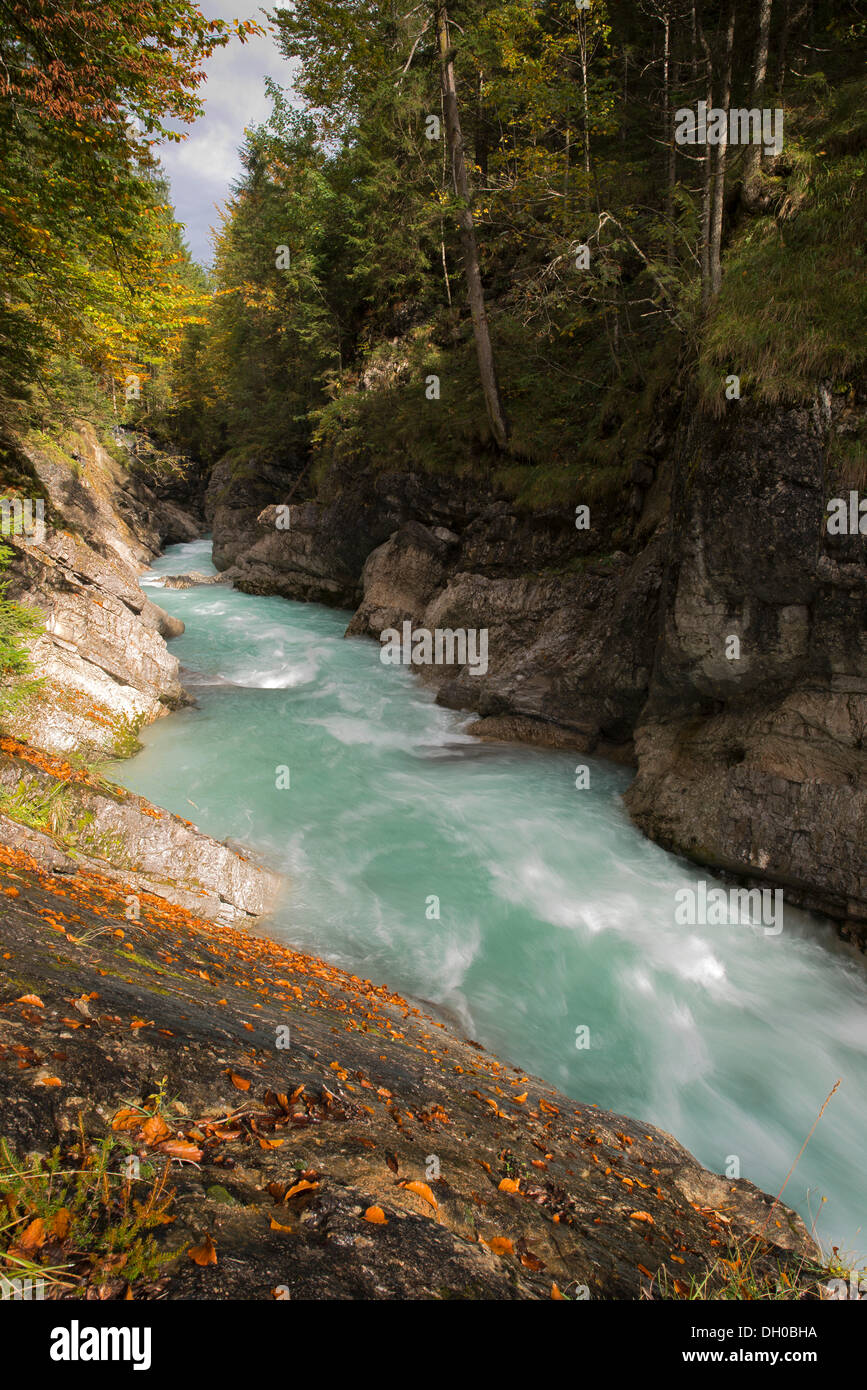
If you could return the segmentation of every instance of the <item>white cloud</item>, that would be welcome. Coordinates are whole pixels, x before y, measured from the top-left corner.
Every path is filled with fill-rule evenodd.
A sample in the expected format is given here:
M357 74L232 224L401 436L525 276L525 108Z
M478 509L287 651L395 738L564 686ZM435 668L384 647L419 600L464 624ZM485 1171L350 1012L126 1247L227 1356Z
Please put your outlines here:
M183 143L165 142L158 151L171 186L173 203L194 257L205 265L212 260L211 229L218 223L217 206L223 204L242 168L237 153L243 141L245 128L261 123L268 116L271 107L265 89L265 78L270 76L283 87L290 87L293 66L283 58L263 14L241 0L210 0L201 7L208 18L255 18L270 31L263 36L253 36L243 45L236 38L213 55L206 66L207 80L200 89L205 105L204 115L192 126L176 126L187 134Z

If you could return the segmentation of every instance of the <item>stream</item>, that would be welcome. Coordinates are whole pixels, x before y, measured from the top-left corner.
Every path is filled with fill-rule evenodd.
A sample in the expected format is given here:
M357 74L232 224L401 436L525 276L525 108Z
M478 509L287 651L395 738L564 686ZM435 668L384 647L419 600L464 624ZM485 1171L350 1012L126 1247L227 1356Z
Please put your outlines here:
M481 743L463 731L469 717L436 706L432 693L408 669L381 664L377 643L342 638L349 615L316 605L246 595L222 586L164 591L160 577L195 570L214 573L208 540L170 547L140 582L151 597L188 627L170 646L183 665L182 681L199 703L145 729L141 754L113 768L114 779L219 837L242 841L290 880L283 900L262 930L452 1015L467 1035L578 1099L662 1126L714 1171L738 1174L776 1195L834 1082L842 1080L784 1192L826 1246L863 1261L865 1122L867 1090L867 973L826 922L786 906L783 931L774 936L747 926L682 926L675 920L675 893L712 877L648 841L632 826L620 800L631 772L579 754ZM590 766L590 786L576 788L576 764Z

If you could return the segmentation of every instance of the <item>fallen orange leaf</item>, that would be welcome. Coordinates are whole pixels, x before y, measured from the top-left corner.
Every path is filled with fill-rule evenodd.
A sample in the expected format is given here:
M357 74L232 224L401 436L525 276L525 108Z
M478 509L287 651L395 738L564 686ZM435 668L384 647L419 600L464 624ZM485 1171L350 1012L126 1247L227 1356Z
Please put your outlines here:
M373 1224L387 1224L387 1219L381 1207L377 1206L370 1206L366 1211L364 1215L365 1220Z
M45 1241L44 1221L40 1216L31 1220L16 1243L16 1248L22 1251L30 1253L40 1249Z
M287 1201L294 1196L304 1191L318 1188L318 1182L305 1180L303 1179L291 1187L284 1195L283 1202Z
M175 1140L169 1140L160 1143L157 1147L171 1157L192 1161L199 1161L203 1156L203 1150L194 1144L185 1141Z
M417 1181L411 1181L403 1184L406 1190L416 1193L431 1206L434 1210L438 1210L438 1204L430 1188L427 1184Z
M141 1135L147 1144L153 1145L169 1137L170 1130L161 1116L155 1115L146 1120L141 1129Z
M495 1254L502 1257L507 1254L514 1254L514 1249L512 1240L504 1237L497 1237L484 1241Z
M203 1243L198 1246L191 1247L188 1252L190 1259L198 1265L202 1267L217 1263L216 1247L210 1236L206 1233Z
M123 1109L117 1113L112 1121L112 1130L116 1131L120 1131L139 1127L142 1120L141 1112L130 1109Z
M51 1220L49 1228L49 1235L60 1240L64 1240L68 1234L71 1226L71 1214L67 1208L63 1207L55 1212Z

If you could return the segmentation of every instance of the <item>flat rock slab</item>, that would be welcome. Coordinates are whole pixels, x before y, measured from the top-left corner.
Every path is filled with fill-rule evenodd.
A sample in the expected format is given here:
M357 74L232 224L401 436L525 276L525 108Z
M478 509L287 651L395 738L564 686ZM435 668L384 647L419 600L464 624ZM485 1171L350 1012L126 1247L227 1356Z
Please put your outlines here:
M124 884L128 894L153 893L202 917L245 925L272 907L281 889L281 877L253 861L250 854L211 838L188 821L153 805L126 789L79 770L64 760L9 738L0 738L0 794L23 796L59 812L61 806L69 832L69 852L46 835L0 816L0 841L29 851L41 867L57 872L79 867L92 869Z
M0 1132L20 1154L46 1152L81 1125L96 1138L116 1132L118 1114L160 1091L170 1139L193 1146L194 1161L171 1158L132 1127L123 1132L144 1161L172 1165L176 1220L159 1230L159 1241L178 1256L155 1286L136 1287L135 1298L525 1299L575 1297L634 1299L685 1288L735 1246L754 1249L754 1271L799 1268L817 1254L799 1218L748 1183L711 1175L671 1137L653 1127L576 1102L485 1050L388 990L271 940L202 920L155 897L142 896L140 921L125 920L125 887L89 872L53 877L20 849L0 848ZM217 1261L200 1268L186 1252L209 1235ZM385 1221L367 1220L370 1207L380 1208Z

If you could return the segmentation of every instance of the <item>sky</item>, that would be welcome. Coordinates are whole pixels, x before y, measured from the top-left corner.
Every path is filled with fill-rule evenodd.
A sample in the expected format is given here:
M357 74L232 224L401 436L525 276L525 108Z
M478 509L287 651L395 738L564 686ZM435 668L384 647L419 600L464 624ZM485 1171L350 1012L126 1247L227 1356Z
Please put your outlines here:
M290 85L293 67L279 52L273 34L263 36L252 36L244 45L234 38L225 49L218 49L206 65L207 80L199 90L205 104L204 114L193 126L175 125L188 136L182 143L164 142L158 153L171 185L173 205L194 259L207 266L212 262L211 228L218 225L217 205L224 204L232 184L242 170L237 152L243 141L245 128L259 124L271 112L263 81L268 75L284 86ZM253 19L268 25L255 0L204 0L200 7L207 18Z

